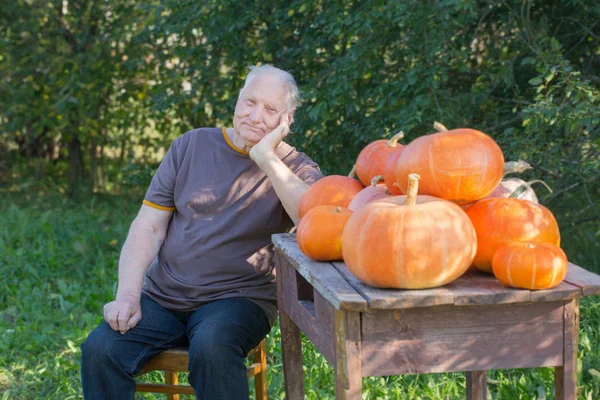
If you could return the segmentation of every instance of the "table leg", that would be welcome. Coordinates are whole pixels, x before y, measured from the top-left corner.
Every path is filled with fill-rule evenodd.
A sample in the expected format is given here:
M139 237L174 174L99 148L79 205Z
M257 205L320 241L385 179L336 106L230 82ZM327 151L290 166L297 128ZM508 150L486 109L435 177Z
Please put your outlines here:
M555 367L555 398L558 400L575 400L577 397L577 356L579 325L579 302L577 298L564 304L564 334L563 357L563 365L559 367Z
M360 337L360 314L356 312L349 312L342 310L335 310L335 338L336 354L335 367L336 400L360 400L362 397L362 359Z
M467 371L466 374L466 388L467 400L486 400L487 396L487 375L486 371Z
M301 331L284 310L280 310L280 322L284 379L287 400L304 400L303 366L301 336Z

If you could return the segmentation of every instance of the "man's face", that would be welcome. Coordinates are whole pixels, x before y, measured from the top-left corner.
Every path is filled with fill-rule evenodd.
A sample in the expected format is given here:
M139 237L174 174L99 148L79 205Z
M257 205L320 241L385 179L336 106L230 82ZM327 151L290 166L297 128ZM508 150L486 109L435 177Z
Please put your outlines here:
M263 74L255 77L243 92L236 104L233 121L234 128L236 132L245 142L247 146L252 146L278 126L283 116L288 116L285 99L286 99L286 91L281 80L276 77L267 74Z

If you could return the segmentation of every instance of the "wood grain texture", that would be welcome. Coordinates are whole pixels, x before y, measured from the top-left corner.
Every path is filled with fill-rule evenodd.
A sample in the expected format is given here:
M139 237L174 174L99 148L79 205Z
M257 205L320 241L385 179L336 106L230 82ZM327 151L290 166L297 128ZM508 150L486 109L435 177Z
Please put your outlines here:
M370 376L461 371L477 371L493 369L563 365L563 302L485 306L445 306L395 310L391 312L382 310L362 314L362 334L363 376Z
M320 293L315 291L312 297L318 299L319 310L317 310L315 302L308 300L299 300L298 295L298 278L303 279L287 261L283 256L280 261L277 267L277 275L278 283L281 279L282 290L278 290L278 296L282 298L283 307L281 308L301 331L308 337L315 346L328 361L333 364L335 359L334 346L333 342L334 338L332 331L333 329L331 316L334 308L330 301L323 298Z
M486 371L470 371L466 373L466 400L487 400L487 375Z
M299 249L296 242L295 235L291 234L275 234L272 238L276 250L280 256L285 258L322 296L328 299L335 308L339 309L341 308L354 311L363 311L367 309L367 302L339 273L330 263L313 261L306 257Z
M334 310L335 351L336 355L334 366L335 370L336 400L360 400L362 391L362 362L361 343L360 320L360 314L356 312L349 312L342 310Z
M563 365L555 368L555 396L557 400L573 400L577 399L577 354L579 327L579 305L577 299L569 302L565 302L564 309L564 326Z
M304 400L303 368L302 367L303 362L302 353L301 331L287 313L291 305L290 301L286 302L284 295L289 289L295 289L295 281L291 287L286 288L284 276L291 274L292 267L288 263L283 257L276 256L276 277L281 336L283 367L284 373L284 382L287 399L294 400ZM296 290L292 295L297 296Z
M432 306L453 303L453 294L445 287L433 289L421 290L380 289L366 285L361 282L351 273L343 262L331 262L335 268L354 288L359 293L367 300L370 309L393 309Z
M581 288L583 296L596 295L600 294L600 276L576 265L569 262L568 267L568 271L564 281Z

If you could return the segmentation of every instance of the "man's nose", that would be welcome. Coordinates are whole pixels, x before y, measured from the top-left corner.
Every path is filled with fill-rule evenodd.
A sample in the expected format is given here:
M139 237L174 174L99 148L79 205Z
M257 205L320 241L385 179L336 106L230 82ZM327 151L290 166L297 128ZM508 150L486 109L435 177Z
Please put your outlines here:
M254 122L262 122L263 117L262 108L260 107L254 107L251 111L249 116L251 121Z

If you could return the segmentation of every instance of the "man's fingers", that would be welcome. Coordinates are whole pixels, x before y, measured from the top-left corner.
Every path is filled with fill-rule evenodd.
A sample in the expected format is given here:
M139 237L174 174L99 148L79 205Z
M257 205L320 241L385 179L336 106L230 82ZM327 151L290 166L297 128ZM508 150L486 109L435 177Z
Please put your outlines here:
M128 329L128 325L127 325L131 315L131 310L129 307L120 311L117 318L118 324L118 330L122 333L120 334L125 334Z
M116 331L118 330L118 325L117 320L118 314L118 310L114 308L109 308L109 309L106 313L106 317L105 319L111 328L112 329Z
M135 327L141 319L142 317L141 310L138 310L132 315L128 322L128 328L131 329Z

